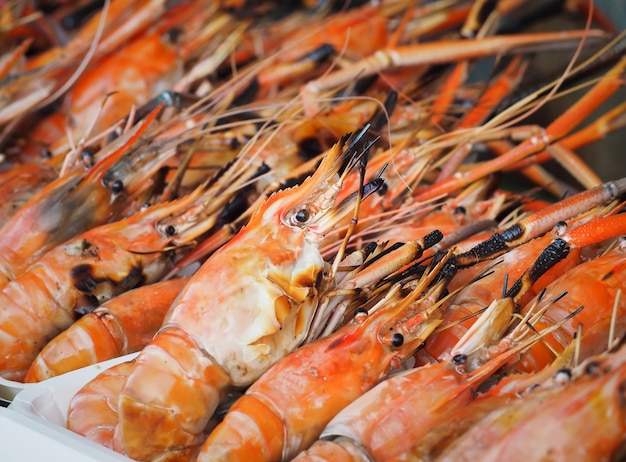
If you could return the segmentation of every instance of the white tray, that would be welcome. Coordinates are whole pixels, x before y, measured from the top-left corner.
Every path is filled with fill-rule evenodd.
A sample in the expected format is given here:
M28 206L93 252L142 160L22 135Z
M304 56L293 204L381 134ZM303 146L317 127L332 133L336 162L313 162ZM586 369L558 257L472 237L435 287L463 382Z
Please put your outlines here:
M48 459L52 456L54 460L69 462L97 461L106 462L121 461L128 462L132 460L66 429L67 410L71 399L78 390L94 377L104 370L118 363L132 359L138 355L134 353L58 376L39 383L29 384L16 393L7 409L0 409L0 444L3 461L24 461Z
M31 385L5 379L0 377L0 403L5 402L10 403L19 392Z

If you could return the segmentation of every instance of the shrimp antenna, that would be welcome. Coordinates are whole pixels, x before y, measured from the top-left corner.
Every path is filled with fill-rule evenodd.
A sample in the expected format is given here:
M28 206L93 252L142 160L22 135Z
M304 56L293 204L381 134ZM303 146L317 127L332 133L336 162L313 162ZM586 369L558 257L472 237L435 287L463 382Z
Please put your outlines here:
M354 213L341 245L334 260L331 270L333 276L337 273L339 265L344 256L350 239L358 223L358 217L361 203L364 197L365 185L364 186L368 151L380 138L380 136L372 137L366 136L371 124L365 124L362 130L355 136L351 140L345 152L353 151L356 155L349 156L349 159L341 175L345 175L354 165L355 161L359 163L359 185L357 198L354 209ZM383 180L377 188L381 187L384 182ZM358 149L354 149L359 143L360 145ZM383 179L377 178L380 182Z
M617 342L614 338L615 334L615 328L617 320L617 314L622 291L620 287L617 291L615 299L613 306L610 325L609 332L608 344L607 349L611 351L613 344Z
M506 298L507 294L507 288L509 276L507 272L504 277L503 284L502 294L502 298Z

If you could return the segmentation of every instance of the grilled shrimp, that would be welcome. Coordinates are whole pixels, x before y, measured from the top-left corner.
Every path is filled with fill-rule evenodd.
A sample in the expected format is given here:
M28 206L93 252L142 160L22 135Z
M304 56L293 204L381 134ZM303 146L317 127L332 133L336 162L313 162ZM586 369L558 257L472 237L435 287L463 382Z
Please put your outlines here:
M249 385L277 361L299 346L305 337L320 296L318 290L327 277L328 266L319 252L319 241L334 222L333 203L345 176L371 144L364 129L349 142L339 143L331 149L314 174L298 186L271 195L240 232L209 258L193 276L168 314L160 331L137 358L135 367L125 384L119 398L120 434L126 452L135 459L147 460L175 449L196 446L202 443L202 432L220 400L229 388Z
M174 279L140 287L124 293L108 301L91 312L84 315L46 345L32 363L25 377L25 382L36 382L86 366L138 351L149 342L161 325L167 310L186 282L186 279Z
M577 460L586 461L614 460L623 443L626 430L626 403L624 396L626 385L626 363L624 363L626 348L622 347L619 351L611 355L592 358L580 366L571 382L566 382L563 386L539 387L510 404L494 410L478 422L449 446L436 461L454 461L477 460L485 461L506 460L516 461L549 459L555 461Z
M198 456L198 461L237 460L288 460L311 444L331 418L344 407L382 380L422 343L440 322L440 305L437 301L448 281L444 277L424 295L422 294L440 271L438 267L409 289L392 289L368 316L367 311L357 313L352 321L334 333L300 348L280 361L258 379L234 405L205 442ZM403 296L399 290L411 290Z
M52 249L18 277L6 285L0 295L0 352L0 376L15 380L22 380L32 361L49 340L71 325L75 319L122 292L159 280L173 264L175 256L186 248L191 241L212 227L220 210L218 205L229 199L237 186L248 179L224 174L214 182L200 186L191 194L172 202L161 203L120 221L94 228Z
M20 274L49 250L88 229L102 224L121 215L121 205L129 198L127 194L136 191L145 180L151 169L138 168L132 171L126 170L127 176L109 181L107 177L113 174L116 162L122 158L146 130L151 121L157 116L159 110L154 110L145 121L121 140L118 147L97 163L86 173L79 168L71 170L68 174L53 181L38 192L9 219L2 228L2 238L0 242L0 288Z
M125 380L132 370L134 364L131 360L118 364L103 371L90 381L73 396L68 409L67 418L67 428L112 450L114 432L118 422L117 403L117 398Z

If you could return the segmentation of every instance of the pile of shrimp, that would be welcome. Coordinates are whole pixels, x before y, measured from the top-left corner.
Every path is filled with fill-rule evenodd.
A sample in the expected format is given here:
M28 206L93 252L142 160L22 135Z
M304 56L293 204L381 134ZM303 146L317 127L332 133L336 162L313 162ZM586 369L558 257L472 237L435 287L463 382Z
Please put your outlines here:
M96 0L35 2L0 0L0 378L34 383L133 352L138 356L102 372L71 398L67 428L137 461L300 460L323 461L618 460L626 448L626 251L625 177L603 181L575 152L626 125L624 102L601 114L625 81L625 36L592 1L322 1ZM553 100L575 94L572 105L544 124L530 122ZM552 15L575 18L579 29L534 31ZM552 75L542 70L538 57L567 56ZM566 174L554 174L557 162Z

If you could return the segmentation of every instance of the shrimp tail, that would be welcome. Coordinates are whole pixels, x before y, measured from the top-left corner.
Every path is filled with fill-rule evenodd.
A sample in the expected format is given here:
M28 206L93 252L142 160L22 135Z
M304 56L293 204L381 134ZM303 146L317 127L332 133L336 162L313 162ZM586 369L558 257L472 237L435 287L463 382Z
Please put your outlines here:
M197 342L187 333L176 327L169 327L159 333L136 360L134 373L129 376L119 397L118 406L120 417L119 429L123 437L124 446L128 454L135 459L142 460L156 453L167 453L170 448L194 448L203 443L203 431L212 413L206 413L206 409L215 409L223 396L222 392L230 382L229 376L199 347ZM184 409L171 410L171 403L179 403ZM146 377L159 387L146 386ZM151 430L147 433L144 426L150 421ZM175 435L177 441L171 441Z

